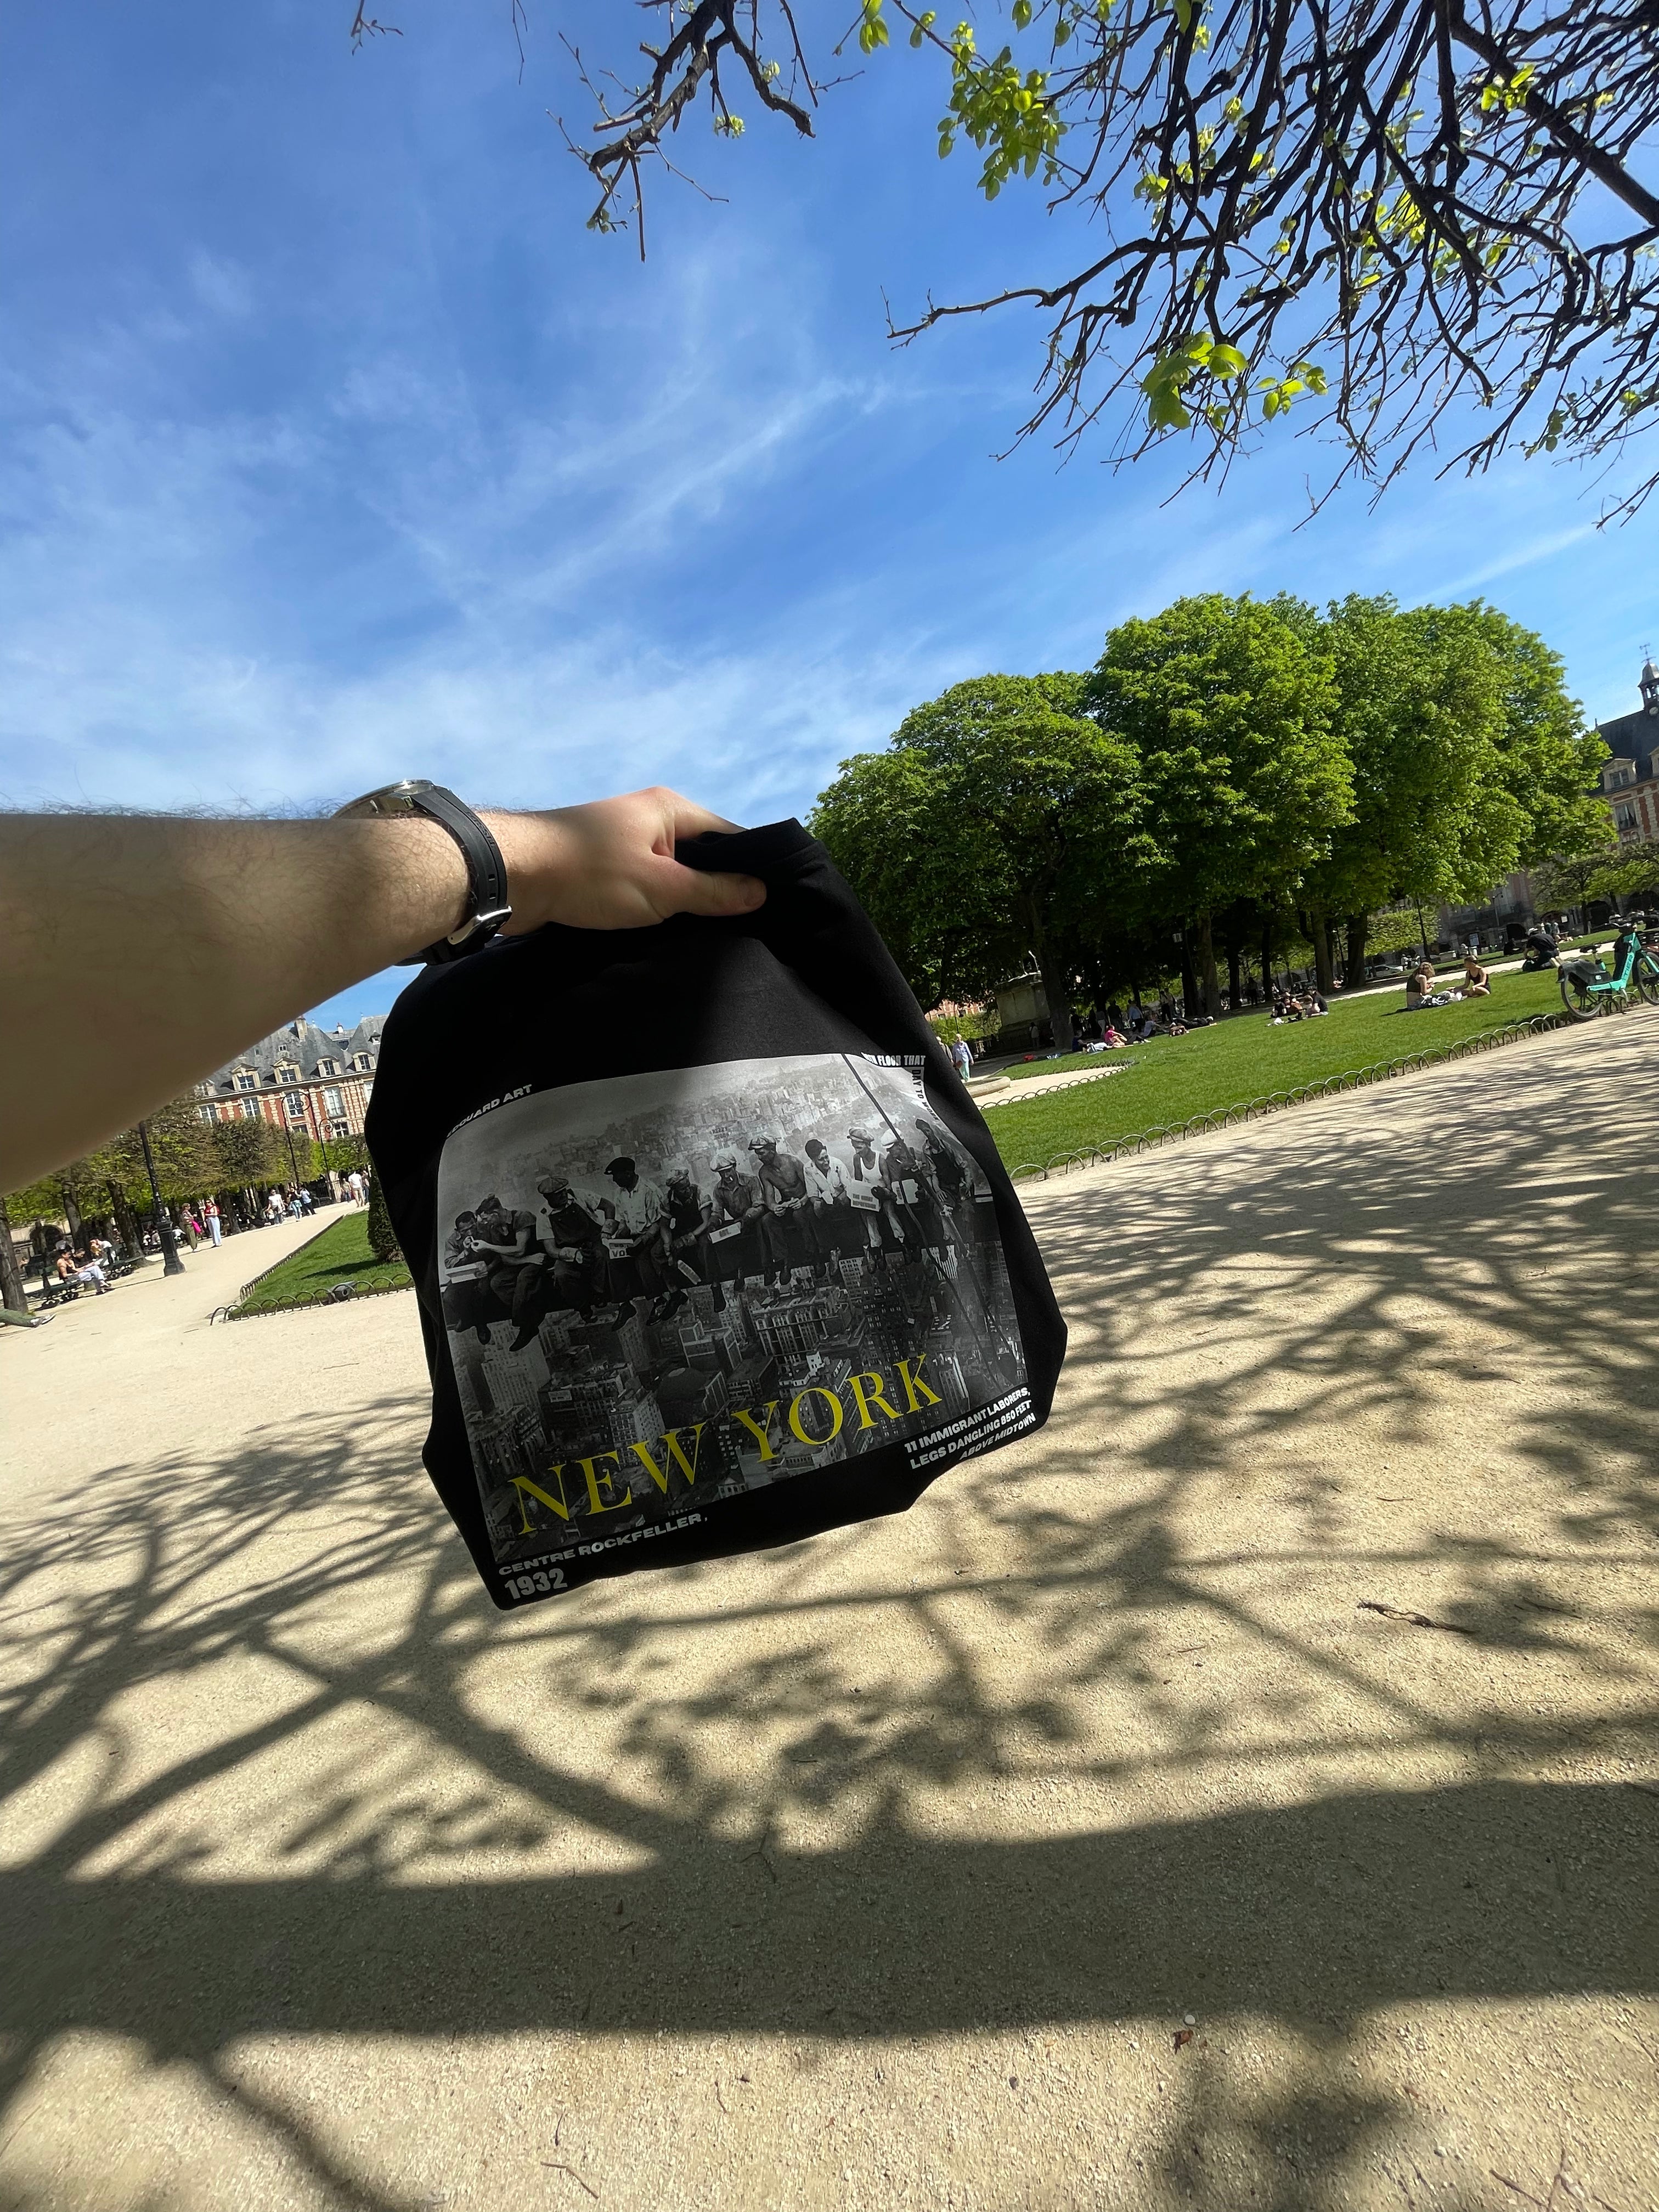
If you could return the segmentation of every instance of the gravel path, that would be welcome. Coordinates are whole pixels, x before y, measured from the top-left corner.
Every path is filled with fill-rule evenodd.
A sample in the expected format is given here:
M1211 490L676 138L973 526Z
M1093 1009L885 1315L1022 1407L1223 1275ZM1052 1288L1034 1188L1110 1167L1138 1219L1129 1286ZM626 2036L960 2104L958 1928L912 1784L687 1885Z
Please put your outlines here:
M1659 1237L1659 1018L1634 1013L1030 1191L1074 1339L1056 1419L1040 1437L945 1476L911 1515L775 1554L608 1584L507 1620L489 1608L419 1473L424 1378L411 1299L207 1326L247 1266L230 1254L0 1340L5 1759L0 1964L8 2103L0 2121L0 2203L10 2212L561 2208L1085 2208L1486 2212L1535 2200L1646 2212L1659 2198L1653 2118L1659 2045L1659 1665L1654 1342L1646 1290Z

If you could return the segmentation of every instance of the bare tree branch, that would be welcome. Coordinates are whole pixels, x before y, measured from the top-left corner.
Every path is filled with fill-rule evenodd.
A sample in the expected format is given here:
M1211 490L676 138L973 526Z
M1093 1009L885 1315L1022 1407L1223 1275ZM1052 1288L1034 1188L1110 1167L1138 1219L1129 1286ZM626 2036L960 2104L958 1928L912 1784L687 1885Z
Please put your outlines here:
M1659 194L1632 166L1659 151L1659 0L1004 0L1011 35L996 49L904 0L854 0L850 39L872 63L897 27L949 76L939 151L973 145L988 198L1023 177L1048 187L1052 208L1103 234L1069 276L1024 276L980 299L927 304L889 331L902 344L946 319L1027 301L1051 317L1033 404L1018 435L1046 432L1066 452L1103 425L1115 463L1174 435L1194 441L1194 475L1204 477L1292 422L1336 441L1334 483L1357 473L1382 489L1425 451L1446 468L1482 469L1513 447L1609 465L1659 419ZM642 217L642 168L695 110L728 137L744 129L726 94L735 82L809 137L821 93L791 0L636 0L659 35L641 46L644 76L607 96L581 71L597 110L593 144L575 148L599 187L591 223L607 229ZM1627 514L1659 486L1658 470L1609 507ZM353 39L381 29L359 9Z

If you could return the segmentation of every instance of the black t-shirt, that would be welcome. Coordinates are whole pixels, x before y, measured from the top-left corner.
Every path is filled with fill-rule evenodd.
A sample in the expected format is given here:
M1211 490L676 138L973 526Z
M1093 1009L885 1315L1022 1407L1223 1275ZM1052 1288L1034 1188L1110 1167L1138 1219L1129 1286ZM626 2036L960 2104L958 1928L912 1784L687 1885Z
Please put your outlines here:
M423 973L401 996L386 1024L367 1132L389 1212L414 1276L434 1394L424 1462L495 1601L507 1608L603 1576L778 1544L905 1508L947 1467L1032 1430L1048 1417L1066 1332L1029 1229L990 1135L880 940L823 849L794 822L683 845L688 865L759 875L769 894L758 913L721 921L682 916L646 930L592 933L551 927ZM696 1185L717 1193L714 1160L767 1133L794 1160L815 1137L852 1173L854 1127L878 1141L948 1145L963 1164L963 1193L982 1226L945 1248L914 1237L793 1242L787 1252L711 1222L708 1243L678 1257L671 1279L642 1262L614 1271L596 1301L579 1306L551 1267L507 1310L447 1328L437 1285L439 1234L484 1190L499 1194L504 1215L534 1209L537 1182L563 1176L578 1205L596 1203L618 1155L660 1189L671 1162L688 1162Z

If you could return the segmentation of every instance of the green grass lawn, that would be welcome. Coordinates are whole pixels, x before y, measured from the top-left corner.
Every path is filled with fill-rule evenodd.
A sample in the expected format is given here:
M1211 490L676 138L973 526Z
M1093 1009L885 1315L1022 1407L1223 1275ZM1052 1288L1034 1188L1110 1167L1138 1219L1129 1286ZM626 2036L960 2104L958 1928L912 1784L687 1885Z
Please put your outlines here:
M1511 973L1493 976L1491 998L1406 1013L1402 988L1343 1002L1337 995L1326 1018L1273 1027L1266 1011L1222 1021L1214 1028L1101 1055L1074 1055L1006 1071L1013 1079L1106 1063L1122 1071L1093 1084L1004 1105L990 1102L986 1119L1009 1166L1045 1163L1055 1155L1113 1140L1160 1124L1173 1125L1199 1115L1452 1042L1510 1020L1562 1010L1556 975Z
M401 1258L383 1263L374 1258L368 1242L368 1215L366 1208L339 1218L267 1273L232 1310L238 1316L267 1312L316 1302L337 1283L350 1283L354 1294L411 1286L411 1278Z

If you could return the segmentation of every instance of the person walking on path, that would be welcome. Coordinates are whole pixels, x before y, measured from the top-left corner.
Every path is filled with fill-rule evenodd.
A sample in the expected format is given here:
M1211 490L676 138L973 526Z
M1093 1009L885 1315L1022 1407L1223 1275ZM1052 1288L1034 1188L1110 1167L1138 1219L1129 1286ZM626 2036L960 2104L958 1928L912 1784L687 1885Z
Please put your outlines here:
M970 1048L963 1036L959 1036L951 1041L950 1053L952 1062L960 1079L966 1084L971 1075L973 1067L973 1057Z
M205 1200L203 1211L206 1230L214 1248L217 1249L222 1241L222 1230L219 1209L216 1199L210 1196Z

